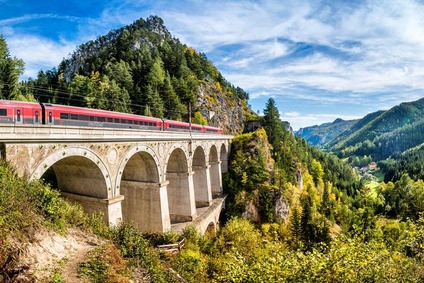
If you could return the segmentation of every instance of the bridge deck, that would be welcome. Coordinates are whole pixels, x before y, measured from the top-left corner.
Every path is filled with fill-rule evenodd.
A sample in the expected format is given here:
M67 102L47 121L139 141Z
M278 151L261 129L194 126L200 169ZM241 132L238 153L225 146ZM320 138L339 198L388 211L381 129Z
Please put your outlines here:
M172 224L171 227L172 231L179 233L183 231L186 226L192 225L203 233L205 232L208 226L211 222L218 223L216 217L218 217L223 207L225 201L226 195L221 197L215 198L210 206L196 209L197 213L197 218L190 222L184 222Z
M17 143L22 143L46 141L53 142L61 141L62 142L82 142L86 141L93 142L102 142L107 141L111 142L118 141L178 141L191 139L194 140L229 140L234 136L217 134L203 133L167 131L152 131L136 129L121 129L111 128L89 127L61 126L25 125L5 125L0 125L0 134L1 138L0 142Z

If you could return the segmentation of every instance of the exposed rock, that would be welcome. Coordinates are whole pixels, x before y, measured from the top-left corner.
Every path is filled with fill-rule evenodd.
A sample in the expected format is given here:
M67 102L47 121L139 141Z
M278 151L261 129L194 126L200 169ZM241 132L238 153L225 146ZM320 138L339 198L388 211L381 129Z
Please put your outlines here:
M274 215L276 222L285 222L289 217L290 209L289 205L283 196L280 196L280 197L276 199L274 209Z
M248 201L250 202L246 205L245 212L241 216L253 222L259 222L260 220L260 218L258 210L254 204L253 205L253 201Z
M302 172L299 170L296 171L296 176L299 188L301 189L299 190L303 190L303 179Z
M245 118L244 116L243 105L240 98L234 97L229 97L217 88L214 84L206 82L200 85L198 91L198 99L195 106L207 120L209 125L222 128L224 133L231 134L241 133L243 131Z

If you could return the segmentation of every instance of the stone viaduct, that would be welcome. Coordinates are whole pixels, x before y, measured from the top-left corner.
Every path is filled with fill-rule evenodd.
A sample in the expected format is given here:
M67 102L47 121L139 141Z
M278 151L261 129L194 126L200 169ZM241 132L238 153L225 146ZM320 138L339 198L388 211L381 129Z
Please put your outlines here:
M0 156L9 162L19 175L32 179L44 178L48 174L54 172L58 188L63 196L74 202L79 202L88 213L98 211L103 213L105 222L115 226L123 221L133 223L144 232L154 232L172 230L179 231L188 224L195 225L202 234L208 229L215 229L224 201L222 194L222 173L227 172L227 159L229 151L229 140L233 137L227 135L174 132L148 131L129 129L117 129L22 125L0 125Z

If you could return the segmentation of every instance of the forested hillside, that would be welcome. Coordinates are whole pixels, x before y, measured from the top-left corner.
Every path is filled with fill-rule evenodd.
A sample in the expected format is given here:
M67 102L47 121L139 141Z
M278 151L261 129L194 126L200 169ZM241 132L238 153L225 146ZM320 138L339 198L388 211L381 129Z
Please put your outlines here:
M289 133L283 127L274 101L270 99L264 112L264 128L237 137L233 140L229 170L224 188L228 194L226 214L229 221L218 236L212 251L201 249L200 257L210 262L213 282L394 282L403 281L420 282L424 277L421 253L416 248L423 231L421 213L424 209L420 201L424 193L424 185L422 181L415 182L405 176L399 183L382 184L374 190L365 187L349 164L328 153L323 152L307 144L304 140ZM203 269L193 278L202 278L207 270Z
M39 101L132 113L171 119L188 121L188 105L192 105L192 115L195 123L212 125L223 128L226 133L242 132L246 116L255 115L255 113L249 110L247 105L248 93L227 81L205 54L201 53L173 38L165 26L161 18L153 16L146 20L140 19L128 26L115 30L79 46L69 58L63 60L57 68L45 72L40 71L36 79L32 79L22 85L21 90L26 97L34 97Z
M424 171L420 164L424 162L422 150L422 145L424 142L424 98L420 100L401 104L389 110L372 113L360 120L348 130L344 132L334 139L325 145L328 150L334 152L341 158L348 158L351 163L356 166L363 166L369 164L370 161L378 161L387 181L394 181L399 180L402 175L406 173L416 180L424 177Z
M316 146L320 146L326 143L331 141L345 131L351 128L358 120L350 120L346 121L342 119L338 118L331 123L326 123L319 125L312 126L299 129L295 134L305 139L310 144Z

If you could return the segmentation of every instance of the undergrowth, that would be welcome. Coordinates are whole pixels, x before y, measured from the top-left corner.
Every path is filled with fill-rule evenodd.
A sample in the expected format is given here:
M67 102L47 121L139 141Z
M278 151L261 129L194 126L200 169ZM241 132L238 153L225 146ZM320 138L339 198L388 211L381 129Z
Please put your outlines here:
M99 283L107 283L105 282L118 283L129 282L128 278L129 276L129 269L127 268L125 260L122 257L120 252L114 245L110 244L105 244L107 245L100 246L89 252L87 259L79 265L79 269L78 273L84 278L88 278L90 281L88 282Z
M88 230L97 235L113 243L116 247L109 245L100 248L89 255L89 259L80 265L80 273L90 278L91 282L128 282L124 279L128 271L125 265L129 268L144 269L152 282L175 282L173 275L165 270L160 261L159 252L153 248L151 242L144 238L141 232L132 225L126 224L118 227L110 228L103 222L101 214L94 214L90 216L84 213L80 205L70 203L60 197L60 193L39 180L31 181L18 177L7 163L0 161L0 282L14 282L18 276L28 270L30 266L24 266L19 262L21 254L25 252L25 245L35 240L36 231L42 227L46 227L64 235L69 227L77 227ZM50 278L55 282L60 282L60 274L56 274L58 279ZM164 238L176 236L169 234ZM125 260L125 264L122 261L122 256ZM28 280L35 280L33 277Z

